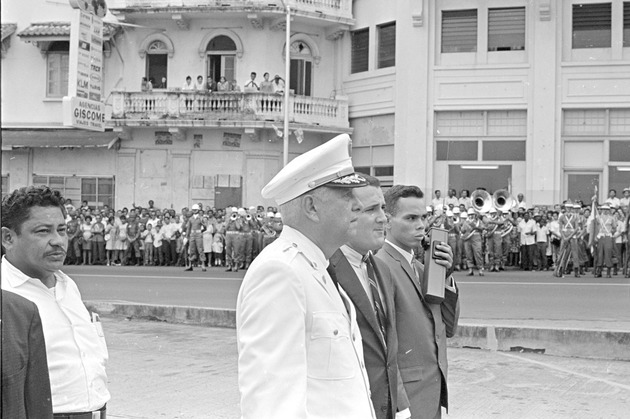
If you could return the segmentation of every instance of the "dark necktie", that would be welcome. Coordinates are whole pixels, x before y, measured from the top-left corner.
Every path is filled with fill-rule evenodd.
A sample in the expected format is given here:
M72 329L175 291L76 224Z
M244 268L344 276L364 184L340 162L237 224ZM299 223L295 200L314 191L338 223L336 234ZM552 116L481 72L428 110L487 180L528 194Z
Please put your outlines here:
M386 349L387 346L386 341L387 333L386 335L385 323L387 318L384 311L377 284L375 280L376 276L369 254L368 254L363 257L362 262L366 264L369 285L373 296L373 306L376 318L382 337L383 344Z

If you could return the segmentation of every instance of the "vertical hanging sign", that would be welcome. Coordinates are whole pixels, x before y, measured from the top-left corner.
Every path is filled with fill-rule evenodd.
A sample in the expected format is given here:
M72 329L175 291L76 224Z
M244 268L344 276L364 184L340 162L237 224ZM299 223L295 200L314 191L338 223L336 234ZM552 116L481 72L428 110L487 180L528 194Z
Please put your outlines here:
M70 0L70 4L75 10L71 24L68 95L63 98L63 105L64 125L95 131L105 131L105 107L102 101L103 59L103 23L101 18L105 16L107 9L105 0L94 0L90 2L79 0Z

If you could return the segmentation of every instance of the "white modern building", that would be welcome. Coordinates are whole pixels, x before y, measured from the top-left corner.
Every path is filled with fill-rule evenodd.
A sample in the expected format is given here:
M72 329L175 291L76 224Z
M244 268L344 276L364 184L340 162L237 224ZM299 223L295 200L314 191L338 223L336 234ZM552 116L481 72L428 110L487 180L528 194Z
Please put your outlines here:
M437 189L509 188L525 194L527 203L547 205L567 198L588 200L597 185L602 199L609 188L620 190L630 185L630 1L616 0L284 0L292 9L290 52L290 159L342 132L352 133L355 166L380 178L384 184L402 183L419 185L428 195ZM27 184L46 183L62 189L70 198L121 207L154 199L157 206L180 208L196 201L215 206L272 204L261 199L259 190L283 165L283 144L277 130L282 130L285 106L282 94L243 91L253 71L259 85L265 72L284 77L286 21L283 0L109 0L111 16L105 35L104 86L111 114L105 134L63 128L61 99L67 90L70 7L65 0L9 0L2 3L2 192ZM187 75L217 80L221 76L237 81L241 92L198 94L181 91ZM142 76L154 80L153 92L140 91Z

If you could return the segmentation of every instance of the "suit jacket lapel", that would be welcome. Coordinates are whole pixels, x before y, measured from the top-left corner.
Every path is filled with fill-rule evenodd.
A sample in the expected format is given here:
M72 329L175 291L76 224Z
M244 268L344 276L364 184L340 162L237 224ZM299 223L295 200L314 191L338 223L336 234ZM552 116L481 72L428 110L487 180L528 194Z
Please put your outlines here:
M402 268L405 272L407 274L408 278L413 284L417 291L422 301L424 301L424 297L422 293L419 281L409 263L403 256L403 255L386 242L383 248L391 257L399 262Z
M330 260L330 266L338 273L337 278L339 284L346 292L351 299L356 309L365 317L376 335L380 336L380 330L378 326L374 309L360 281L351 265L339 249Z

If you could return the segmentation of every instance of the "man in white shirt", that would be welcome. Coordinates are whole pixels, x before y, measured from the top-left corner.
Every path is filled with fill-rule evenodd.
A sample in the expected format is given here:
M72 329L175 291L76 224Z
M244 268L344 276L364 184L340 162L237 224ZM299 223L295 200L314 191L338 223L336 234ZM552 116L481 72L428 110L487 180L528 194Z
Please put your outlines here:
M2 244L6 251L1 267L2 289L13 292L35 303L40 313L44 333L52 396L53 414L70 415L74 418L105 418L105 406L110 397L107 387L107 376L105 371L108 355L101 325L97 314L89 313L83 304L78 288L72 279L59 270L65 258L68 241L66 230L64 200L59 193L45 186L21 188L6 196L2 202Z
M605 202L609 204L611 208L619 208L621 204L620 199L616 197L616 191L615 189L611 189L610 188L608 197Z
M620 199L620 206L624 211L627 215L630 205L630 187L628 187L623 189L623 198Z
M435 198L432 199L431 204L433 207L435 215L440 215L443 211L443 207L445 203L445 199L441 197L441 191L437 190L433 193L435 193Z
M518 224L521 240L521 258L523 270L528 271L533 270L533 264L535 256L536 246L535 248L536 238L536 224L534 220L530 218L530 214L526 211L523 216L523 218Z

